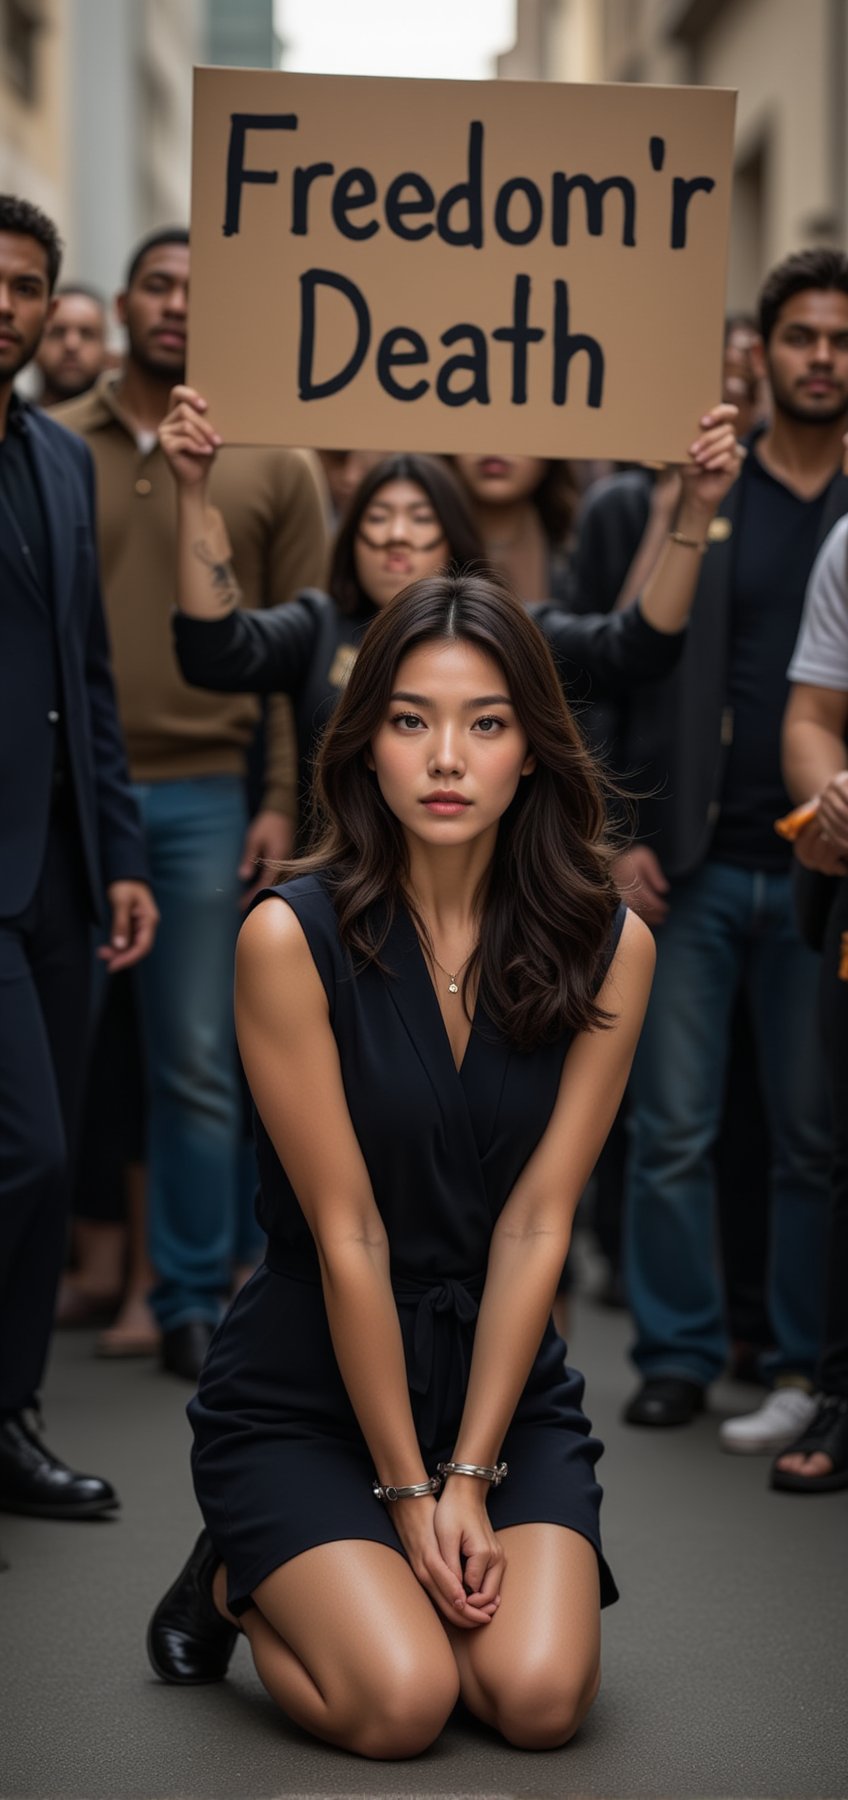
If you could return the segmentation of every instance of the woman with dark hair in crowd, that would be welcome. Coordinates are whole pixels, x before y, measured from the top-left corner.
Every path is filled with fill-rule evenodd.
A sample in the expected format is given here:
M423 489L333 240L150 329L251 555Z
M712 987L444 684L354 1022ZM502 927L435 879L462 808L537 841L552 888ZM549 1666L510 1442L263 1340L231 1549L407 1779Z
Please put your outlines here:
M549 648L521 605L493 577L443 574L413 584L371 624L317 755L318 835L313 852L259 898L240 935L235 1003L241 1053L257 1109L262 1223L269 1236L268 1260L242 1291L215 1336L191 1411L195 1486L208 1528L152 1618L147 1645L155 1672L176 1683L221 1679L241 1625L265 1687L290 1718L323 1739L369 1757L409 1757L434 1741L461 1694L469 1709L520 1747L554 1748L575 1732L599 1688L600 1607L616 1596L600 1547L595 1463L601 1450L581 1409L582 1378L566 1368L550 1314L578 1200L622 1095L648 996L654 955L649 929L621 906L611 877L601 782L566 706Z
M222 516L205 498L209 469L221 441L207 416L206 402L190 388L178 387L159 435L179 490L176 648L183 674L192 685L229 691L284 692L292 697L298 734L302 805L307 808L314 748L348 675L368 624L407 584L446 567L480 564L483 550L463 489L443 460L423 455L389 455L364 476L338 531L326 595L309 589L287 605L253 611L240 610L238 581ZM661 679L677 662L695 589L707 526L738 470L733 407L720 406L704 417L682 480L683 496L676 527L640 600L620 615L575 617L551 603L530 609L553 649L569 703L583 707L598 695L626 693L638 683Z
M236 691L284 692L292 697L297 732L301 813L305 817L316 743L343 689L367 625L402 588L454 562L479 563L483 548L461 490L439 457L397 453L383 457L362 479L336 534L326 592L304 589L292 603L265 611L274 620L271 632L245 638L241 630L244 614L231 612L238 599L237 573L229 566L230 551L220 514L206 503L205 490L211 459L186 452L180 408L165 421L160 437L178 483L179 525L178 605L199 597L207 610L202 628L180 616L176 622L178 648L186 677L197 685Z

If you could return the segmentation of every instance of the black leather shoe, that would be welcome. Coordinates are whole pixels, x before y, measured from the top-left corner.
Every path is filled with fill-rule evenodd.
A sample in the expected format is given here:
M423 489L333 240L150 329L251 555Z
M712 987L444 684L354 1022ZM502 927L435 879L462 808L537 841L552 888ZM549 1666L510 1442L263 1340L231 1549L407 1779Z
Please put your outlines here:
M704 1388L699 1384L685 1379L673 1377L647 1378L623 1411L622 1417L625 1423L653 1427L674 1427L690 1423L703 1408L705 1403Z
M41 1442L20 1413L0 1421L0 1511L60 1519L86 1519L113 1512L121 1505L112 1487L103 1479L74 1472L50 1452Z
M207 1532L203 1531L183 1569L154 1612L147 1633L147 1653L154 1672L163 1681L182 1684L212 1683L224 1678L238 1633L218 1612L212 1597L212 1579L220 1559Z
M162 1366L166 1371L196 1384L215 1328L207 1320L191 1319L178 1326L163 1332L161 1348Z

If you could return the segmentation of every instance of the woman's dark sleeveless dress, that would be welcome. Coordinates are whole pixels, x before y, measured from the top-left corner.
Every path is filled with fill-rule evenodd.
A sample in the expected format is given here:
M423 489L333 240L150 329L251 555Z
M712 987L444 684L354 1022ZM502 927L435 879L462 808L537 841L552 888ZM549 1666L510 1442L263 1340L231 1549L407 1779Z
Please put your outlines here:
M389 974L371 967L355 972L339 937L334 906L320 877L303 875L261 897L265 904L288 903L299 920L327 994L349 1110L387 1233L416 1427L428 1471L453 1452L469 1370L476 1318L494 1223L551 1117L570 1037L527 1054L513 1049L478 1008L464 1061L457 1072L437 999L410 917L399 910L381 956ZM189 1415L194 1432L193 1471L199 1505L228 1573L230 1606L245 1611L253 1589L278 1566L312 1546L343 1539L375 1540L403 1553L387 1508L372 1496L373 1466L337 1366L328 1328L314 1244L297 1199L262 1124L257 1120L261 1223L269 1236L268 1259L241 1291L215 1334ZM550 1322L501 1451L510 1465L507 1480L488 1495L493 1528L532 1522L554 1522L585 1535L598 1552L603 1605L618 1597L599 1545L599 1487L593 1469L602 1449L581 1409L583 1377L564 1367L564 1346ZM619 908L608 949L613 955L625 916Z

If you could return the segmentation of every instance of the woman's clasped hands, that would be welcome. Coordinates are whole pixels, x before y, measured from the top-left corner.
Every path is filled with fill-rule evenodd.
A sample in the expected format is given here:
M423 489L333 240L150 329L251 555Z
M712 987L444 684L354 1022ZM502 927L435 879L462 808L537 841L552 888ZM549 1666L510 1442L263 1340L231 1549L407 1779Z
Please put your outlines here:
M447 1481L438 1500L407 1499L393 1503L391 1516L414 1574L446 1621L460 1629L474 1629L491 1622L500 1604L500 1592L506 1560L502 1545L492 1528L486 1508L487 1486L473 1478L455 1477Z

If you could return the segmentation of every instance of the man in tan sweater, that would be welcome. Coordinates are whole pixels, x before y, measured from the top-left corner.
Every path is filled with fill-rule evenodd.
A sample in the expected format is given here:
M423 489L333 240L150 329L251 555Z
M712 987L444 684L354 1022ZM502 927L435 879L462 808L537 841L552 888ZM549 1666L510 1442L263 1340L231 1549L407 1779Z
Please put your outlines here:
M85 439L94 457L102 576L120 713L162 918L159 939L139 985L150 1107L148 1155L149 1249L157 1277L151 1303L161 1330L165 1368L195 1378L230 1280L236 1229L240 1108L231 1008L233 946L239 918L240 881L262 879L261 861L287 855L292 842L296 764L290 708L283 698L270 701L266 723L264 790L257 815L248 823L245 795L246 760L260 716L254 697L206 693L184 683L172 650L170 617L174 601L176 498L157 436L172 385L184 379L189 263L188 233L173 229L146 240L133 255L118 311L129 339L125 365L54 415ZM296 451L230 448L217 459L212 494L227 523L245 606L275 605L323 579L326 550L324 508L310 458Z

